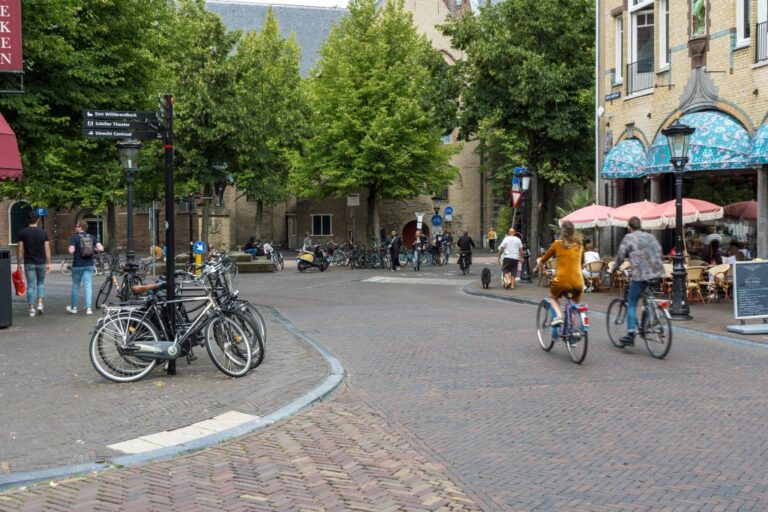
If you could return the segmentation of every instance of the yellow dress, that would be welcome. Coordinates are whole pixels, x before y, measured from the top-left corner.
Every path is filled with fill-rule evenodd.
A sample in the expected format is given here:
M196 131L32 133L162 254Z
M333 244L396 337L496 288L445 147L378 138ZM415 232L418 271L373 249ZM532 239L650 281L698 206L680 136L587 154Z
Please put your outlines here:
M575 292L573 298L574 302L579 302L584 288L584 280L582 270L582 263L583 247L580 243L566 247L561 240L556 240L541 258L542 264L554 257L557 259L557 266L556 273L551 285L551 292L553 297L560 297L564 292L571 291Z

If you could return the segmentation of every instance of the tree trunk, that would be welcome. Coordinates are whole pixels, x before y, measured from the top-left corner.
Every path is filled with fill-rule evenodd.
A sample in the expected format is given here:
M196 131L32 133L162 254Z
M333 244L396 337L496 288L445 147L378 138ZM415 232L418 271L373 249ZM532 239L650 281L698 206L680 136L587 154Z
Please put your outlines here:
M207 243L209 243L210 210L211 201L207 200L203 202L202 213L202 222L201 239ZM210 184L206 184L204 187L204 196L212 197L212 188Z
M255 228L254 236L258 239L262 238L261 237L260 229L263 217L264 201L258 198L256 207Z
M378 235L380 228L380 224L377 200L377 188L369 188L368 191L367 204L366 235L369 243L372 240L380 240Z
M107 218L106 241L105 245L107 251L111 251L118 245L117 238L117 217L116 206L113 201L107 201Z

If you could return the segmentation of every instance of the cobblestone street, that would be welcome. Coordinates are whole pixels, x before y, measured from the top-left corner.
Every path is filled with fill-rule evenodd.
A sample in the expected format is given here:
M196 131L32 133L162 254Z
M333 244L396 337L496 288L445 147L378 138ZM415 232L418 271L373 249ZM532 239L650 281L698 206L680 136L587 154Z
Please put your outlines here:
M762 346L740 346L693 334L676 333L670 355L662 362L649 357L642 345L621 351L609 345L600 313L593 316L588 357L581 367L570 362L562 343L546 354L538 347L533 329L534 306L466 295L464 285L479 279L479 261L468 278L457 274L456 265L396 273L331 268L327 273L299 274L292 270L268 276L242 276L237 286L246 294L261 290L258 302L272 306L301 332L320 342L341 360L347 372L346 384L325 402L265 430L176 459L0 493L0 510L168 510L584 510L765 510L768 506L767 437L762 426L768 416L764 367L768 353ZM79 367L88 380L87 388L111 386L98 379L84 356ZM228 384L253 383L280 362L270 358L254 374ZM150 397L164 391L152 385L153 378L139 384ZM269 343L268 358L281 357L279 344ZM321 379L327 368L318 356L314 375ZM220 399L224 408L236 409L237 397ZM214 382L221 378L211 369L201 382ZM286 326L274 317L270 324L273 333ZM286 403L301 393L293 389L283 395Z

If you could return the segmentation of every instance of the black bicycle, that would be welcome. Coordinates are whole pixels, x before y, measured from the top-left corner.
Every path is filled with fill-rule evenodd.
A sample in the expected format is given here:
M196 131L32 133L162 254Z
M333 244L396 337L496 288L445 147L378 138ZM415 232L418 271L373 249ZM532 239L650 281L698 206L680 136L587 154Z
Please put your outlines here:
M461 251L458 262L459 267L463 275L468 275L470 270L471 262L471 253Z
M641 312L637 334L642 337L649 353L653 358L662 359L669 353L672 342L672 333L671 318L668 310L669 304L668 300L656 297L657 284L653 283L646 287L641 298ZM619 340L626 332L626 322L628 310L627 299L625 290L625 297L614 299L608 307L606 322L609 338L613 345L620 349L626 346Z

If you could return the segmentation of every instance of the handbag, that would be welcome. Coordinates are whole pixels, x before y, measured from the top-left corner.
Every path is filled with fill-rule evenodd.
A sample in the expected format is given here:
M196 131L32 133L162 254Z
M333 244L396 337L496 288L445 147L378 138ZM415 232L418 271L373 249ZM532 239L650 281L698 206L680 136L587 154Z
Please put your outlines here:
M12 275L12 280L15 290L16 295L21 296L25 295L26 291L26 286L21 272L18 268Z

